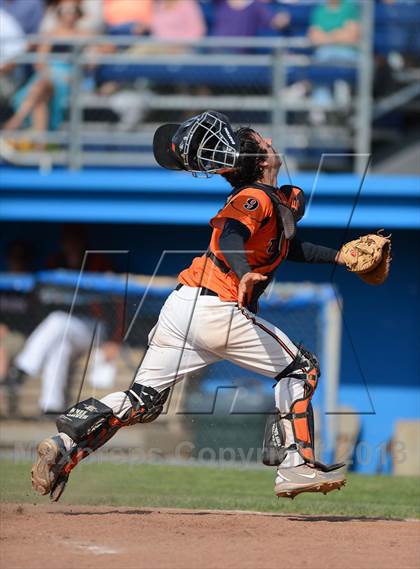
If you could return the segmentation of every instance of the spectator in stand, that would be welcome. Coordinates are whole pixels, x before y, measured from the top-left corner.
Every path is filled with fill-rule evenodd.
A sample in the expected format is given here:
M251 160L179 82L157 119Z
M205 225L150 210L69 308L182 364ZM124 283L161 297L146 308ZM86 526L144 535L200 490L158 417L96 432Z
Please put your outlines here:
M189 39L192 40L202 38L206 33L206 26L203 14L196 0L154 0L150 25L150 32L151 36L158 39L167 40ZM142 56L152 53L165 53L177 51L184 51L186 47L178 46L143 44L134 46L129 51L130 54L134 54Z
M21 128L30 118L35 131L40 133L45 132L48 128L57 129L63 119L65 110L68 105L68 99L70 92L70 83L72 71L72 63L51 59L47 62L41 62L36 65L37 71L25 86L18 91L14 99L15 113L3 126L4 130L16 130ZM71 0L64 0L56 6L57 16L57 25L48 35L61 38L60 43L39 45L38 52L45 55L51 53L62 54L72 52L71 40L86 33L77 29L77 23L82 15L78 2ZM44 144L36 144L42 149Z
M328 0L325 4L317 7L312 11L310 26L308 34L311 41L316 48L315 54L318 61L355 62L358 55L357 45L360 37L359 12L355 4L349 0Z
M286 12L282 11L275 14L260 0L214 0L215 11L212 35L219 36L255 36L260 32L271 28L280 31L286 28L290 22L290 15Z
M151 35L160 39L198 39L202 37L206 34L206 27L202 11L195 0L154 0L153 7L151 25Z
M153 37L162 40L197 39L205 35L206 27L203 15L200 8L195 0L154 0L148 30ZM108 103L112 109L120 118L117 128L122 131L133 131L147 110L147 97L151 95L147 90L146 83L135 89L129 84L124 85L116 81L107 81L100 86L99 93L108 97ZM132 46L125 52L133 56L144 58L152 54L180 53L188 49L181 45L166 45L144 44L140 43ZM113 51L110 47L108 51Z
M12 2L5 2L0 0L0 106L0 124L9 118L13 111L11 103L14 94L20 86L24 83L26 68L16 63L17 58L25 53L29 47L25 32L16 17L4 8L5 3L9 8ZM7 151L7 144L0 138L0 154L3 158Z
M149 31L152 18L152 12L153 0L104 0L104 17L107 32L113 34L131 34L142 35Z
M77 29L93 34L98 34L102 33L104 29L103 6L103 0L77 0L78 3L82 12L82 16L77 23ZM57 11L56 9L61 0L53 0L47 10L41 23L40 30L41 33L51 33L52 30L57 27L58 22Z
M0 0L0 8L4 10L14 17L26 34L37 34L44 12L44 0Z
M360 36L359 12L355 4L349 0L327 0L324 4L317 7L312 11L310 27L308 31L309 38L315 47L315 59L321 63L329 62L339 64L356 63L358 55L358 50L357 46ZM312 97L313 101L327 107L333 102L333 95L329 85L318 84L314 87ZM347 106L351 98L351 89L349 84L343 80L337 80L334 85L337 102ZM326 123L326 115L324 109L313 109L310 113L311 123L318 124Z

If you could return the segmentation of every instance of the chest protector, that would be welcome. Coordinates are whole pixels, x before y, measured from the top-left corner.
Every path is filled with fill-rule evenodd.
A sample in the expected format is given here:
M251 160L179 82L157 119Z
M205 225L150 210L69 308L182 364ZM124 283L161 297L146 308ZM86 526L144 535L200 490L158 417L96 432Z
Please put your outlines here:
M297 186L289 185L282 185L280 188L258 183L244 186L235 189L228 197L226 203L228 203L243 190L253 188L260 190L267 194L272 203L277 222L277 241L278 245L272 256L266 265L251 268L264 274L268 274L272 273L287 255L290 241L295 237L296 231L296 223L303 217L305 210L305 199L303 190Z

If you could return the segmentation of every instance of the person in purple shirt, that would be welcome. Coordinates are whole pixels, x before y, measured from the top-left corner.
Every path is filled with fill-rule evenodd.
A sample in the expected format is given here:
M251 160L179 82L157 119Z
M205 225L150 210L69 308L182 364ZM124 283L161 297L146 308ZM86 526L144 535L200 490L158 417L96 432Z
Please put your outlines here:
M26 34L37 34L44 12L44 0L0 0L0 7L14 17L20 25L23 30Z
M288 13L284 12L273 13L264 3L259 0L215 0L215 11L212 35L217 36L255 36L261 31L271 29L282 30L288 26L290 22L290 17Z

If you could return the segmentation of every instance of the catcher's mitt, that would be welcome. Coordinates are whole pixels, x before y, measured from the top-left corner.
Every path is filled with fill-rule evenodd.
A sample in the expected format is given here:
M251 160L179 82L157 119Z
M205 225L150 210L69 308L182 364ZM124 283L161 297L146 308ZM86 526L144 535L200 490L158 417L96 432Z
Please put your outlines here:
M345 264L350 271L355 273L365 282L372 285L378 285L383 283L388 276L390 268L391 258L391 235L385 237L379 232L376 234L369 234L344 244L341 249L341 256Z

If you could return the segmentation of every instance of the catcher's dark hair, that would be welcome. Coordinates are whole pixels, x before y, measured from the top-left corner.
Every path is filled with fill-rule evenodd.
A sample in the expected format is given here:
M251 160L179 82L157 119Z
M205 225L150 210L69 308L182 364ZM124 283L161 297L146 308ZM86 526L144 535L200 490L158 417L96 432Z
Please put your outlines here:
M256 132L251 127L241 127L234 132L240 140L240 153L237 166L232 170L221 175L235 188L254 183L261 178L263 171L261 164L265 159L265 150L260 147L255 137Z

